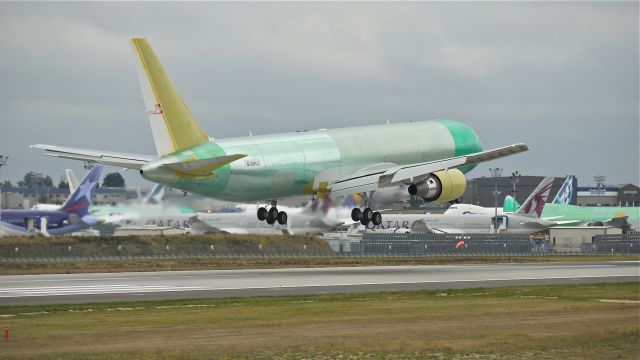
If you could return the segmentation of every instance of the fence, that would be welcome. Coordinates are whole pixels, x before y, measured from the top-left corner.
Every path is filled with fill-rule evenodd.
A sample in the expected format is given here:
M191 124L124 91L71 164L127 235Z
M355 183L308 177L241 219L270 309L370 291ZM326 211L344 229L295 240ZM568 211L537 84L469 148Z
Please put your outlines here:
M600 235L595 235L591 244L583 244L582 249L584 253L601 254L608 254L612 253L617 254L640 254L640 233L634 233L630 234Z
M553 249L542 239L532 238L528 235L511 234L507 235L501 234L421 234L365 233L359 244L351 244L351 251L360 254L395 254L418 255L450 255L454 254L481 255L517 255L546 254L553 253Z

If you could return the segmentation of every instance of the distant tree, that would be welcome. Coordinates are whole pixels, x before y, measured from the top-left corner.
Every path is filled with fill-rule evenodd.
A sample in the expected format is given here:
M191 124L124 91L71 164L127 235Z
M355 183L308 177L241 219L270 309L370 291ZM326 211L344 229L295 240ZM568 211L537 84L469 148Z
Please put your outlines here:
M125 181L121 174L117 172L113 172L115 173L110 173L105 176L103 182L102 186L105 187L125 187Z
M13 185L9 180L5 180L0 186L2 188L12 188L13 186Z
M67 189L69 186L69 184L65 181L61 179L58 185L58 188L63 189Z
M50 176L46 175L47 176L37 172L31 171L24 175L23 180L18 182L19 187L20 186L33 187L37 186L42 187L53 187L53 182Z

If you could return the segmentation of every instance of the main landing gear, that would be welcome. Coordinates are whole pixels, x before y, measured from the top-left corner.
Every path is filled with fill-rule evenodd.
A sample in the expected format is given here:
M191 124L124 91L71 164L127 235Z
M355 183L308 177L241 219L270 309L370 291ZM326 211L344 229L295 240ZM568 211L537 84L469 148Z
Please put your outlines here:
M370 222L375 226L380 225L382 221L382 217L380 213L376 211L375 212L371 209L367 207L363 210L360 210L360 208L354 208L351 213L351 217L354 222L359 222L366 227Z
M257 211L257 216L258 220L262 221L266 221L268 224L273 225L277 221L281 225L286 225L288 218L286 212L277 210L277 201L270 201L270 207L267 211L267 207L260 207Z
M363 225L367 227L370 222L375 226L381 225L382 221L382 217L380 213L376 211L374 211L369 207L372 201L373 196L373 192L370 192L369 196L365 196L365 202L366 206L364 210L360 210L360 208L353 208L351 213L351 217L354 222L359 222Z

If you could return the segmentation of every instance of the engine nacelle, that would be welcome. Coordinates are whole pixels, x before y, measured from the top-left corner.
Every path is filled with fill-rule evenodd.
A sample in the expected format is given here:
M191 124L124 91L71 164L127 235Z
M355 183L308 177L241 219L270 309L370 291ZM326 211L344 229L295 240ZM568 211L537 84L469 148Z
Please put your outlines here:
M459 170L454 168L446 171L439 171L432 174L422 181L412 184L408 188L409 195L416 195L422 197L425 201L432 202L443 202L456 200L462 196L466 188L466 179L463 173Z

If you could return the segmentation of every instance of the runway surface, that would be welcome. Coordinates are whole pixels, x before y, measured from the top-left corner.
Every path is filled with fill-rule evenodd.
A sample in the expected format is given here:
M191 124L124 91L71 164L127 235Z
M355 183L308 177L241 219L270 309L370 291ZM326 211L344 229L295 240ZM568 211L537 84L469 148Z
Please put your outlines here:
M162 272L34 275L0 276L0 305L14 305L156 300L192 298L234 297L352 292L491 287L544 284L565 284L640 281L640 261L627 262L559 263L398 266L372 267L236 270L190 271Z

